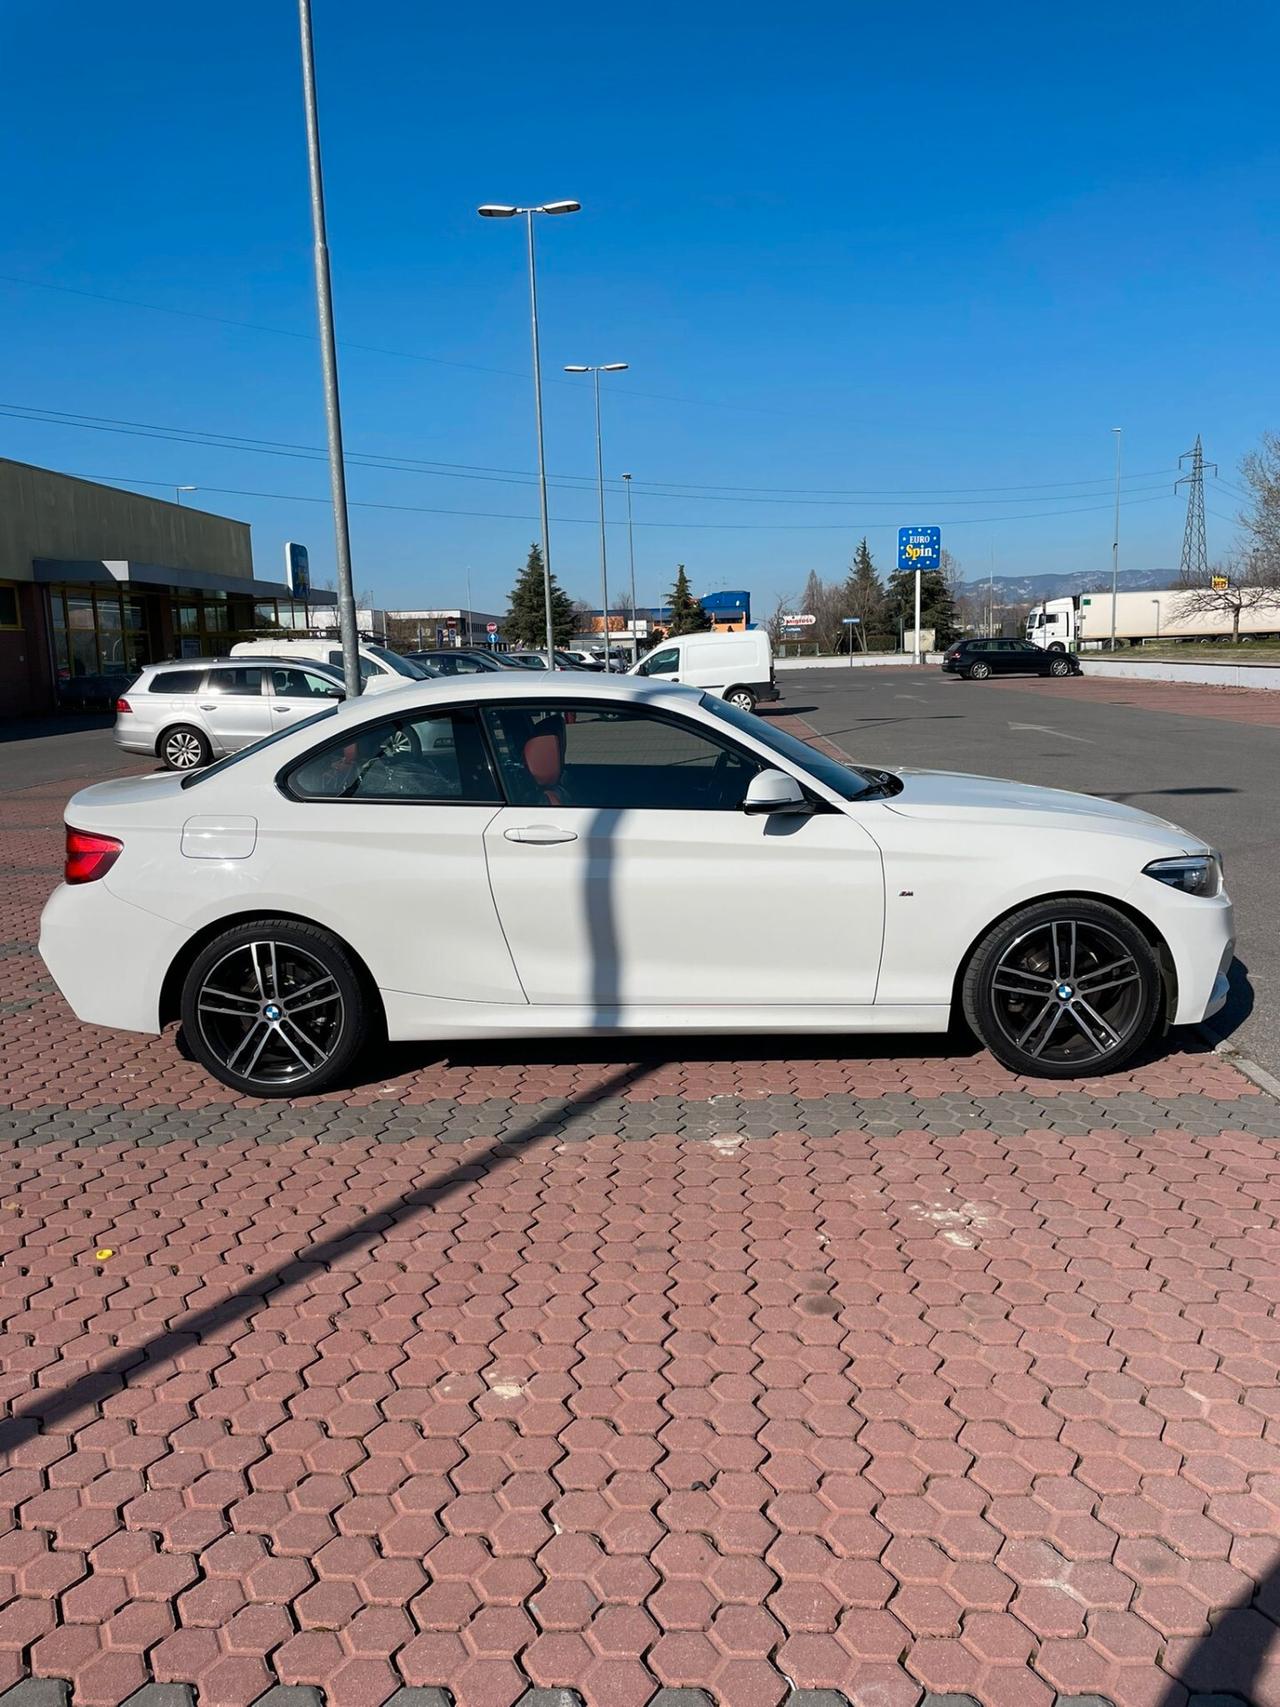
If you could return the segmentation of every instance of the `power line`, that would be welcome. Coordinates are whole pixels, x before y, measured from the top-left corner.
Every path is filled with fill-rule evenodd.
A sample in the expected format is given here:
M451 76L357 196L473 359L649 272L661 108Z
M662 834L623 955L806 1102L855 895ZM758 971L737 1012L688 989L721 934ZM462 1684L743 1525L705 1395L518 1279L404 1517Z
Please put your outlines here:
M793 523L673 522L636 520L634 526L669 530L772 531L823 531L843 533L895 528L896 523L877 521L862 523ZM350 499L350 506L397 513L443 515L491 520L537 522L537 515L505 512L490 512ZM1015 522L1111 510L1110 503L1014 516L963 517L946 525L955 526ZM219 495L244 496L275 501L326 504L329 498L302 494L222 487L202 484L196 490ZM79 475L75 478L172 489L174 483L120 476ZM563 525L599 526L597 518L565 517L552 519ZM1152 497L1127 499L1126 506L1167 500L1170 494L1165 490ZM623 522L615 521L608 525L623 526Z
M668 482L637 482L637 488L651 499L664 500L683 497L703 502L828 506L854 499L864 505L895 504L907 497L930 498L952 508L987 503L1021 503L1036 495L1051 503L1096 495L1088 492L1063 490L1094 483L1084 480L1021 486L920 489L799 489L701 486ZM318 446L219 433L210 429L190 429L4 402L0 404L0 415L15 419L255 454L273 455L298 460L324 460L325 452ZM348 451L346 459L350 465L434 476L518 485L534 484L535 476L528 471L436 462L404 456ZM559 475L550 482L564 490L589 490L595 486L595 477ZM623 490L620 480L605 482L614 492ZM1130 486L1130 492L1152 492L1159 488ZM1131 481L1148 478L1147 472L1126 477ZM1001 497L1000 493L1021 493L1025 496ZM1163 476L1172 471L1156 470L1149 473ZM1051 496L1061 490L1061 499Z

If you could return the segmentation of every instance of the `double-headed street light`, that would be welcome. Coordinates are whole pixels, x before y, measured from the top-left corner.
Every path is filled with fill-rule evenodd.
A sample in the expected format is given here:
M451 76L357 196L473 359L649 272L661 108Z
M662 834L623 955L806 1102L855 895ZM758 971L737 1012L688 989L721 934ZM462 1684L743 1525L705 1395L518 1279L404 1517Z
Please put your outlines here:
M627 370L629 363L610 363L597 365L576 364L566 365L564 371L568 373L589 373L593 375L594 391L598 496L602 608L606 671L610 667L609 612L607 569L606 525L601 422L600 374Z
M570 199L529 207L501 204L484 204L477 209L478 215L488 218L511 218L523 214L526 219L536 432L544 586L547 660L548 668L556 669L554 628L551 591L551 558L549 540L549 516L544 444L539 325L538 321L534 223L534 214L560 215L580 211L581 203Z

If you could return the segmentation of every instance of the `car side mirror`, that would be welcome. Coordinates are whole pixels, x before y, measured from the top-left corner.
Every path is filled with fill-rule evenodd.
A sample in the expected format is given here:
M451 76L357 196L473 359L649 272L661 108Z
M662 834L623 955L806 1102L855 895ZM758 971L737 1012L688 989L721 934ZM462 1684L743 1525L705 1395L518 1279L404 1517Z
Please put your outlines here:
M772 768L756 772L749 785L742 807L743 812L750 815L781 813L800 815L811 814L814 809L813 803L805 794L799 782L788 774Z
M345 699L345 690L335 685L325 687L321 696L340 700Z

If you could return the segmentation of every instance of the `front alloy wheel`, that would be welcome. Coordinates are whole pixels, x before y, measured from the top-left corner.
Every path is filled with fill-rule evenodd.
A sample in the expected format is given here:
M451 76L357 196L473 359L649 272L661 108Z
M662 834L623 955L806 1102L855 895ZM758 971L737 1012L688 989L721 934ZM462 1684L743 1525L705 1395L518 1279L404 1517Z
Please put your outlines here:
M1065 677L1071 673L1071 666L1069 661L1064 657L1059 656L1052 659L1049 668L1049 674L1055 677Z
M963 1003L967 1022L995 1057L1016 1072L1035 1077L1067 1077L1116 1069L1133 1056L1151 1034L1159 1015L1164 986L1152 944L1126 916L1102 903L1082 898L1040 903L1024 909L992 928L973 956L964 980Z
M240 1092L265 1097L311 1094L327 1086L351 1064L368 1032L368 1002L349 954L337 940L321 929L287 920L269 920L232 928L210 943L195 959L185 979L181 1006L184 1035L193 1053L216 1078Z

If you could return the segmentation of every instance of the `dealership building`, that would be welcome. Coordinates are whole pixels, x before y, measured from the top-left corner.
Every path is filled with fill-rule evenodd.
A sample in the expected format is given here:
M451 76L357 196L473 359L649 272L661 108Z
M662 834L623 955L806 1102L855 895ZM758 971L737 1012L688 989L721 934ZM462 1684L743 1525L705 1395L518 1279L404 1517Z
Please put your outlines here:
M334 604L332 592L310 592L301 576L296 597L291 582L255 576L249 525L223 516L0 458L0 716L110 703L116 686L148 662L226 652L235 641L279 629L304 631L317 623L316 608Z

